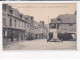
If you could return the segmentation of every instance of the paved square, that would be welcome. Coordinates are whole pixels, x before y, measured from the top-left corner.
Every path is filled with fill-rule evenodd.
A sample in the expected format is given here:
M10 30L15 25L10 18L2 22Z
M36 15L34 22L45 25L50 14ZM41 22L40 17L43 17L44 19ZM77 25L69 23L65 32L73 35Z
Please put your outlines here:
M10 43L8 44L3 46L4 48L2 49L7 50L76 50L77 47L75 46L77 45L76 42L77 41L63 41L63 43L59 42L47 42L47 39L37 39L39 40L35 40L27 41L28 40L20 41L16 41L12 43Z

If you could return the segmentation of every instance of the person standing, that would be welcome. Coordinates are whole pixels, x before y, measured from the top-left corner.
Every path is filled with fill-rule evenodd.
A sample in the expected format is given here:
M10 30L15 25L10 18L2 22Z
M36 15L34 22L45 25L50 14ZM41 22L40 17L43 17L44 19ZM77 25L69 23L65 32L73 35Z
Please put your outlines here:
M11 38L11 42L13 42L13 33L12 31Z

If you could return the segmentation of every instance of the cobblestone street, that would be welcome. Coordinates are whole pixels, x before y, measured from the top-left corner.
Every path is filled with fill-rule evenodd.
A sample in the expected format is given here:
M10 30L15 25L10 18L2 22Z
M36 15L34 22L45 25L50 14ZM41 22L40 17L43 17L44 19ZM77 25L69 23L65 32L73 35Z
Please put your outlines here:
M77 46L76 48L76 41L63 41L63 43L59 42L47 42L47 40L45 39L40 39L36 40L33 40L29 41L23 40L25 41L17 41L19 42L16 41L12 43L11 41L9 44L3 46L4 48L2 49L7 50L76 50Z

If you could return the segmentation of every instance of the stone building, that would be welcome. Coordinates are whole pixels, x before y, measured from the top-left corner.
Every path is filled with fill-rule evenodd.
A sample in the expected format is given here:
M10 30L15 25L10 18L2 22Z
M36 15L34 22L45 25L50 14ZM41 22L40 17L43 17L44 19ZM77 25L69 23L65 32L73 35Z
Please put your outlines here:
M22 16L24 16L20 13L19 12L17 9L13 9L12 7L7 5L8 4L3 4L3 37L9 39L11 38L11 41L13 41L13 37L15 41L16 39L19 40L24 40L25 36L25 29L26 31L25 24L26 24L24 19L22 19ZM5 13L6 15L7 16L4 15ZM5 17L4 18L4 16L5 16Z
M3 40L6 41L4 40L8 41L11 40L9 41L18 40L16 41L21 40L27 40L38 39L39 37L37 37L38 35L43 34L45 33L46 35L47 28L45 26L44 22L36 22L35 24L34 17L33 16L25 15L24 15L18 11L18 10L13 8L7 4L3 4L2 8L3 8L2 12L3 16L2 15L3 21L3 27L2 25L3 31ZM39 36L41 37L39 38L43 38L43 36Z
M46 26L46 24L44 24L44 21L39 21L41 22L34 22L35 29L37 29L35 31L36 35L35 33L35 38L42 39L47 39L48 30Z
M52 38L56 38L55 37L59 39L60 41L62 39L67 40L72 39L76 39L76 14L62 14L64 15L60 15L56 18L55 19L51 19L51 21L49 25L50 27L50 33L53 35ZM53 32L53 30L54 30L54 31Z

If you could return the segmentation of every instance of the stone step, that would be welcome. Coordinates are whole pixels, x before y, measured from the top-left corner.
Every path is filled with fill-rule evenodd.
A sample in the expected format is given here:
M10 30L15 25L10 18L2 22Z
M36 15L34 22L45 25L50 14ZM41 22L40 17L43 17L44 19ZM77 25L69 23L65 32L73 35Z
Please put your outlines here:
M57 38L53 38L49 41L55 42L59 42L61 41Z

